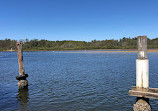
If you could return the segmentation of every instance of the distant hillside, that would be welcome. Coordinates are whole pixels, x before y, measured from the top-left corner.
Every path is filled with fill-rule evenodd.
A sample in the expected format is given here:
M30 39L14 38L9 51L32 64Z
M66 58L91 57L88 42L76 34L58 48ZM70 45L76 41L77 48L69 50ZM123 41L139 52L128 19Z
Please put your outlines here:
M23 50L27 51L42 50L80 50L97 49L136 49L137 47L137 38L129 38L123 37L122 39L118 40L110 39L112 40L92 40L91 42L81 41L76 41L68 40L58 41L40 40L36 39L32 40L28 40L28 39L22 41L23 43ZM16 50L16 44L17 40L6 39L4 40L0 40L0 51L11 50L9 49ZM158 38L154 38L156 39L148 39L148 48L158 48Z

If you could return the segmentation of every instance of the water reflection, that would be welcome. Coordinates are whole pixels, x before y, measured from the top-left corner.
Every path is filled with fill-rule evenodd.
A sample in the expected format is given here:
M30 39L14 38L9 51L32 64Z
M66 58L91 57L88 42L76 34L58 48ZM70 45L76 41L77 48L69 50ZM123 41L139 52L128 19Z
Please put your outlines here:
M23 111L27 110L27 104L29 101L29 96L28 89L19 89L18 92L17 98L20 103L20 107L21 111Z

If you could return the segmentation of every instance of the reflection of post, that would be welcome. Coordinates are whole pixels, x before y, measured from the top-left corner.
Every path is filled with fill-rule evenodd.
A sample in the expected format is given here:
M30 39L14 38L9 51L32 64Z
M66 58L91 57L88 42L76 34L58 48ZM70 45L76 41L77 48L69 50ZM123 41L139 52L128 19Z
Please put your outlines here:
M27 76L29 75L24 73L23 59L22 45L22 43L17 43L17 52L19 67L19 76L16 77L17 80L19 80L18 84L19 88L27 88L28 86L28 80L27 82L26 77L29 77Z
M18 92L17 98L19 102L20 100L20 107L21 111L24 111L28 110L27 107L27 103L29 100L29 98L28 89L19 89Z

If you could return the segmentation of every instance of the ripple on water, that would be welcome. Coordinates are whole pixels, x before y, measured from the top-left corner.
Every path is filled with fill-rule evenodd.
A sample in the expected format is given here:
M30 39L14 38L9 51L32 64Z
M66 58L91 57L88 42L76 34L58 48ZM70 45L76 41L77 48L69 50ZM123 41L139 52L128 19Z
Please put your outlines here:
M0 63L0 79L1 77L0 86L0 95L0 110L6 111L13 110L27 110L31 111L37 110L41 111L45 110L50 111L75 111L80 110L93 111L117 111L127 111L132 110L132 106L135 102L135 97L128 96L128 91L135 83L135 61L137 58L137 53L97 53L99 54L91 53L76 53L54 52L49 51L47 52L24 52L24 62L25 72L29 75L28 79L29 83L29 90L24 92L18 91L17 84L17 80L14 79L18 74L18 67L16 55L16 52L11 53L5 52L2 53L3 57L0 56L0 61L4 61ZM157 87L157 83L158 61L158 53L149 53L150 65L150 87ZM153 110L158 110L157 107L158 103L155 99L151 99L151 103ZM8 104L10 105L8 108Z

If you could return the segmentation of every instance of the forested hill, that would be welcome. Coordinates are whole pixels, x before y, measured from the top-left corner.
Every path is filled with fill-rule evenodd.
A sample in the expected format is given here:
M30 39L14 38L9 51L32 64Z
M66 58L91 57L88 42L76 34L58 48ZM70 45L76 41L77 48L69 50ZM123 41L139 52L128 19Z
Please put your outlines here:
M118 40L110 39L112 40L92 40L91 42L81 41L76 41L68 40L58 41L40 40L36 39L32 40L28 40L28 39L22 41L23 43L23 50L33 51L36 50L78 50L99 49L136 49L137 47L137 38L129 38L123 37L122 39ZM6 39L4 40L0 40L0 51L10 50L11 49L16 50L16 44L17 40ZM154 38L156 39L148 39L148 48L158 48L158 38Z

